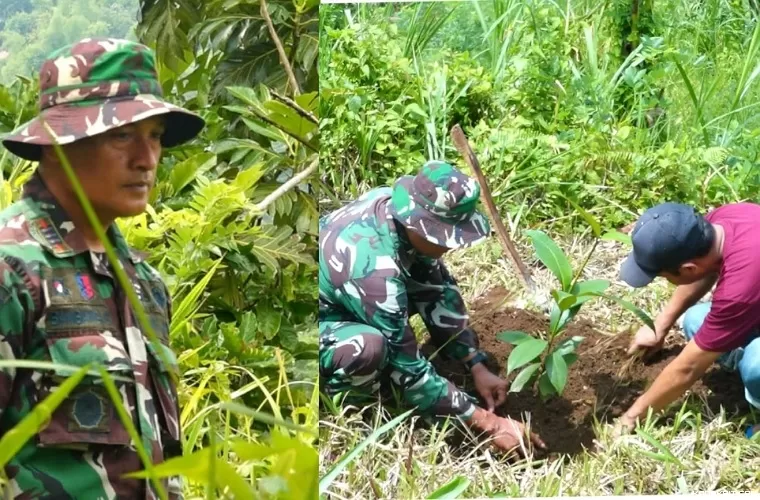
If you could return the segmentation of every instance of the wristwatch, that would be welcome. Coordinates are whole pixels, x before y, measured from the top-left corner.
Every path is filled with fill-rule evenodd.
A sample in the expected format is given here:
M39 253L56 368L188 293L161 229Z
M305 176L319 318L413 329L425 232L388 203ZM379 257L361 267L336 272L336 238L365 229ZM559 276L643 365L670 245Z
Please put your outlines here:
M487 361L487 356L483 351L479 351L470 359L464 362L468 369L472 369L476 364Z

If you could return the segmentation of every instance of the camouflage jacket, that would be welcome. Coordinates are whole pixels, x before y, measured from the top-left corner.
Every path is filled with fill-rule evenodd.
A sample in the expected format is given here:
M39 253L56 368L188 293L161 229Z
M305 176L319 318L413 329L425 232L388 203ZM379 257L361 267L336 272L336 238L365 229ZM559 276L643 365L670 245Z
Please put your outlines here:
M98 363L112 374L127 377L134 382L115 382L154 464L181 452L177 394L168 372L177 372L176 358L168 346L168 329L171 306L168 291L160 277L136 252L130 250L114 224L107 232L159 338L171 366L166 366L141 331L125 295L111 271L106 255L87 250L82 233L75 227L36 173L24 187L23 198L0 214L0 360L38 360L76 366ZM50 418L48 425L25 445L4 469L16 499L50 498L65 499L157 498L156 492L144 480L126 479L121 476L144 468L104 386L96 377L87 376ZM22 420L34 406L56 389L68 373L22 369L0 371L0 437ZM180 479L174 478L163 483L170 498L182 498Z
M389 204L391 188L378 188L323 219L320 228L319 283L320 321L352 321L366 324L382 332L389 342L389 362L390 376L403 390L404 399L424 413L434 413L438 415L455 415L468 419L474 410L471 398L435 372L430 362L419 354L419 346L415 343L412 351L402 340L409 325L409 317L419 312L432 337L446 338L440 353L459 361L477 349L477 337L467 325L468 316L456 281L446 270L442 261L423 256L413 248L398 222L391 216Z

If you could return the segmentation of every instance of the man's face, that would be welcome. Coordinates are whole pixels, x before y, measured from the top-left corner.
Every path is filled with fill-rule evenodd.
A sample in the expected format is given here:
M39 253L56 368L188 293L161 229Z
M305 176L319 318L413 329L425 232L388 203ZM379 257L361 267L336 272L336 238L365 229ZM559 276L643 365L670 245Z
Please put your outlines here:
M411 243L417 251L426 256L435 259L439 259L450 250L449 248L437 245L430 242L420 235L411 230L407 230L407 234Z
M164 131L164 118L159 116L150 118L128 125L67 145L63 149L95 211L102 217L111 219L137 215L145 210L155 179L156 170L162 150L160 139ZM65 185L73 193L73 189L66 180Z

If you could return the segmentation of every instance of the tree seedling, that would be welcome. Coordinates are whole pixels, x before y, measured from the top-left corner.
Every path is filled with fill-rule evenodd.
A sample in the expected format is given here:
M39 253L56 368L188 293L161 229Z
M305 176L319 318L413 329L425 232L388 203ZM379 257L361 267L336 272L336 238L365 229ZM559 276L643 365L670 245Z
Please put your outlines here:
M554 302L551 309L549 329L546 336L536 337L522 331L506 331L496 335L499 339L515 346L507 359L507 375L521 368L511 385L510 392L518 392L528 385L537 386L540 396L545 400L553 396L561 395L567 383L569 367L577 360L576 352L584 337L576 336L559 340L568 324L578 313L582 305L596 298L603 297L614 301L635 314L643 322L653 328L652 320L645 312L625 300L604 294L611 282L600 279L578 281L600 239L620 239L620 233L612 232L602 236L600 225L592 216L573 204L589 223L596 238L592 247L575 275L568 259L556 243L542 231L530 230L524 233L531 238L537 257L558 279L560 287L551 291Z

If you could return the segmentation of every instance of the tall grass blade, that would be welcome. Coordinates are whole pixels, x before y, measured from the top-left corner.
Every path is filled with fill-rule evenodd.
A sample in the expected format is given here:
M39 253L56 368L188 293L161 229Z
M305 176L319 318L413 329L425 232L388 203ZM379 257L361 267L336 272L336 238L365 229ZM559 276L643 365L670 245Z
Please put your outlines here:
M462 493L468 488L471 482L470 480L461 476L459 476L454 479L434 492L426 498L429 500L437 499L441 500L446 499L456 499L461 498Z
M396 417L389 422L373 431L368 437L349 452L343 455L325 474L319 481L319 491L320 495L325 494L333 482L347 466L357 458L365 449L376 441L384 434L398 425L414 412L414 408Z

